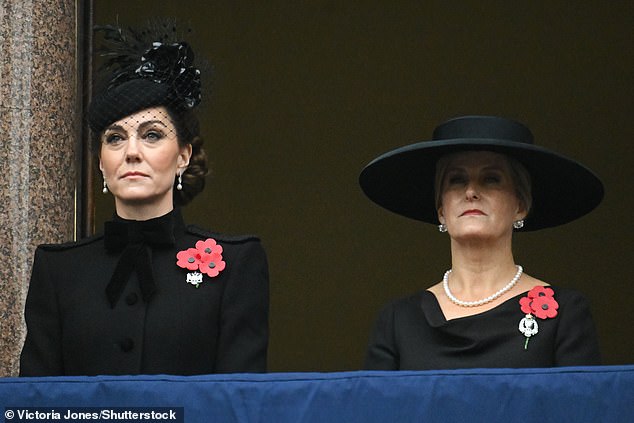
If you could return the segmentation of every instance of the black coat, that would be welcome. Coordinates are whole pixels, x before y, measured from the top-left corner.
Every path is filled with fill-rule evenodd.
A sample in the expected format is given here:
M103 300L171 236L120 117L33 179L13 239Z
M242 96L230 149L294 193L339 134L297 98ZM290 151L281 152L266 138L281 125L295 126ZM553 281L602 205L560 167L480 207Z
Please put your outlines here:
M25 312L27 335L20 362L20 376L124 374L174 374L183 375L238 372L261 372L266 370L268 335L268 267L265 253L258 239L252 236L229 236L208 232L193 226L185 227L178 211L173 211L174 246L152 247L150 260L154 276L155 291L147 301L143 298L136 272L132 272L116 304L111 306L105 291L122 253L107 253L103 236L95 236L79 242L54 245L40 245L36 251ZM186 282L188 270L176 265L176 253L194 247L196 242L213 237L222 248L226 268L216 277L203 276L203 281L198 287Z

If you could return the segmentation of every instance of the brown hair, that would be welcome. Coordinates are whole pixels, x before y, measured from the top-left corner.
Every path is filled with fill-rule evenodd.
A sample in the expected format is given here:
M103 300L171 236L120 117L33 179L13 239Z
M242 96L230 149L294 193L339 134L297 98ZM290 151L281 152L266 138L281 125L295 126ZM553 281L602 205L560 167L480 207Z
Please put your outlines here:
M179 143L181 147L191 143L192 149L192 153L188 166L182 175L182 189L177 191L175 182L173 191L174 197L174 204L181 206L187 204L199 193L205 188L205 179L209 172L207 156L203 148L203 141L200 135L200 129L197 117L192 109L173 109L168 107L167 109L170 117L176 129Z

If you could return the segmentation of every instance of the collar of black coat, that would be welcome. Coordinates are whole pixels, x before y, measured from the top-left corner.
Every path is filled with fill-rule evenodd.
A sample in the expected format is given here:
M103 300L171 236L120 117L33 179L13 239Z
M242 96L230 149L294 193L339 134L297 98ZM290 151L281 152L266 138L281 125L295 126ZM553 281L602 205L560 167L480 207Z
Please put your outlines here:
M104 224L104 243L106 250L110 253L116 253L122 251L110 281L106 288L106 295L112 308L116 305L133 271L136 271L143 300L147 303L156 291L152 265L152 249L157 248L167 248L175 244L175 229L183 226L182 216L177 208L163 216L144 221L127 220L115 215L114 219Z
M104 227L104 241L105 247L108 252L117 252L122 250L129 245L136 245L145 244L152 247L166 247L174 245L175 241L175 226L182 226L182 217L179 209L175 209L165 215L144 221L128 220L115 215L111 221L105 222Z

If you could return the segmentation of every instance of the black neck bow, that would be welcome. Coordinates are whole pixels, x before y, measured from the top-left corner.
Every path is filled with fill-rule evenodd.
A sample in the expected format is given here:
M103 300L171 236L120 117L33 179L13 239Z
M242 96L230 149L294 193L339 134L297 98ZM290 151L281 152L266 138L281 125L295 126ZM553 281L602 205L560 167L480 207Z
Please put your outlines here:
M164 216L146 221L130 221L117 218L112 221L106 222L104 228L104 241L106 250L110 253L115 253L123 250L109 283L106 288L106 294L112 308L114 308L124 289L133 270L136 271L143 300L147 303L156 290L152 266L152 249L172 246L175 242L173 212Z

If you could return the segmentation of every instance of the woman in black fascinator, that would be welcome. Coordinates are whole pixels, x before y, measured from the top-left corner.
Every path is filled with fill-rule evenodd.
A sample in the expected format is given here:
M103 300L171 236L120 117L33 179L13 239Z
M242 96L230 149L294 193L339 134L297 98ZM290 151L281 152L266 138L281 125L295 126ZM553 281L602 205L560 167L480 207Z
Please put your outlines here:
M381 206L400 215L436 225L450 239L451 265L441 281L418 293L390 303L380 313L367 350L365 368L380 370L408 370L496 367L544 367L600 364L598 340L587 300L577 291L548 283L524 272L522 266L515 263L512 250L513 233L543 229L564 224L587 214L599 204L603 197L603 185L593 172L574 160L533 144L533 135L527 127L513 120L492 116L463 116L445 122L435 129L433 140L405 146L381 155L366 166L360 176L361 187L370 199Z
M36 250L25 311L27 335L20 362L21 376L124 374L176 374L183 375L236 372L262 372L266 370L268 335L268 272L266 256L258 237L221 234L184 223L180 208L192 200L204 188L208 167L195 111L201 100L201 73L195 64L193 49L179 38L172 24L155 24L146 30L123 29L117 26L98 27L97 32L103 35L104 81L97 90L88 111L93 147L103 178L103 193L114 197L116 214L104 227L103 233L77 242L55 245L41 245Z

